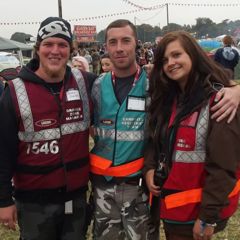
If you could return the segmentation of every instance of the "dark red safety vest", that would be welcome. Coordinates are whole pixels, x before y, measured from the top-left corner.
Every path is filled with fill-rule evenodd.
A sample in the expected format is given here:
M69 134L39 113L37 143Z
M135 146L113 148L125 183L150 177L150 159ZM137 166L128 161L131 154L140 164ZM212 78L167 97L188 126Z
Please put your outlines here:
M25 190L54 189L66 187L67 191L73 191L78 189L87 185L89 178L89 140L90 108L89 99L84 79L79 71L75 71L71 78L66 83L61 91L62 93L61 100L57 100L58 97L53 95L47 88L41 85L19 79L14 80L9 84L14 103L16 107L16 112L19 123L19 130L18 134L19 140L18 156L16 172L14 176L14 185L17 190Z
M172 163L172 167L168 178L163 187L163 192L165 191L165 197L161 199L161 210L160 215L162 219L166 219L174 221L184 222L193 221L198 217L202 195L202 190L206 173L204 169L206 152L206 142L209 120L209 114L210 100L208 105L203 107L198 111L193 112L188 117L181 121L177 133L173 152ZM230 217L237 209L240 189L239 170L236 174L237 181L235 187L228 196L229 204L221 211L220 216L223 219ZM174 105L169 126L171 126L176 114L176 107Z

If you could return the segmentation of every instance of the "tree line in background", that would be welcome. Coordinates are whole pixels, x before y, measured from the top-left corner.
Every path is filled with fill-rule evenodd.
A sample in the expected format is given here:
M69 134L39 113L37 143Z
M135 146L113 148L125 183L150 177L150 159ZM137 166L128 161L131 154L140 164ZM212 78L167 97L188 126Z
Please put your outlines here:
M152 26L148 24L136 25L138 35L138 39L144 42L154 42L157 36L162 36L168 32L173 31L180 30L184 30L188 32L193 34L197 39L206 38L213 38L224 34L228 35L235 36L240 33L240 20L235 21L231 21L228 19L224 20L220 23L216 24L209 18L196 18L196 25L185 25L181 26L181 25L175 23L171 23L167 26L161 28L158 26ZM97 41L104 43L105 30L101 30L97 35Z
M181 26L181 25L175 23L171 23L167 26L161 28L158 26L153 26L146 24L136 25L138 35L138 39L144 42L154 42L157 36L162 36L168 32L178 30L184 30L193 34L197 39L206 38L213 38L225 34L233 36L237 36L237 34L240 39L240 20L232 21L228 19L223 20L222 22L217 24L213 22L210 18L196 18L196 25L185 25ZM26 43L27 41L32 35L24 33L16 32L11 37L11 39L17 41L21 42ZM104 29L97 34L97 39L100 43L104 43L105 31Z

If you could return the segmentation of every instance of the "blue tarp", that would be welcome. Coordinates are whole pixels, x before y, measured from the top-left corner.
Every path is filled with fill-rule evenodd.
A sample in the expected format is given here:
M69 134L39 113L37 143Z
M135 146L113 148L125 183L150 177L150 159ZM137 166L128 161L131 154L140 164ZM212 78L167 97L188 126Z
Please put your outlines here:
M220 47L223 46L222 42L221 42L214 40L209 40L203 39L205 40L198 40L199 45L203 48L209 50L215 49Z

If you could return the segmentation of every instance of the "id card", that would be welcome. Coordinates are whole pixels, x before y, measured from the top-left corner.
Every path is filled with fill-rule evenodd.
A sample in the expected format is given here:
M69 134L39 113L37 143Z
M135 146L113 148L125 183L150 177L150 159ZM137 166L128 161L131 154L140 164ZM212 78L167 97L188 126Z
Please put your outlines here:
M80 95L78 90L72 89L70 91L69 89L66 93L66 97L68 102L71 101L80 100Z
M65 203L65 214L72 214L73 212L73 201L71 200L66 202Z
M141 97L128 96L127 103L127 110L132 111L145 111L146 99Z

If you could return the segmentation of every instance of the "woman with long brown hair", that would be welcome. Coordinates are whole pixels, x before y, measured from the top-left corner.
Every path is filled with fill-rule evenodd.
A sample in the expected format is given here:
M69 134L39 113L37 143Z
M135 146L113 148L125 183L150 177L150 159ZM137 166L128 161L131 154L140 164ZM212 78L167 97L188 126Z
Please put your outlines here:
M240 184L238 171L240 150L239 146L240 140L240 131L239 127L240 119L239 110L230 125L224 120L220 122L211 119L209 110L214 104L214 97L221 88L230 86L228 74L211 59L204 52L191 35L183 31L175 31L164 36L156 52L154 66L150 78L149 94L151 101L148 111L148 128L149 140L146 148L144 172L149 191L155 196L159 196L160 212L160 218L163 219L166 238L170 240L209 240L214 233L224 229L228 219L236 209L238 204Z

